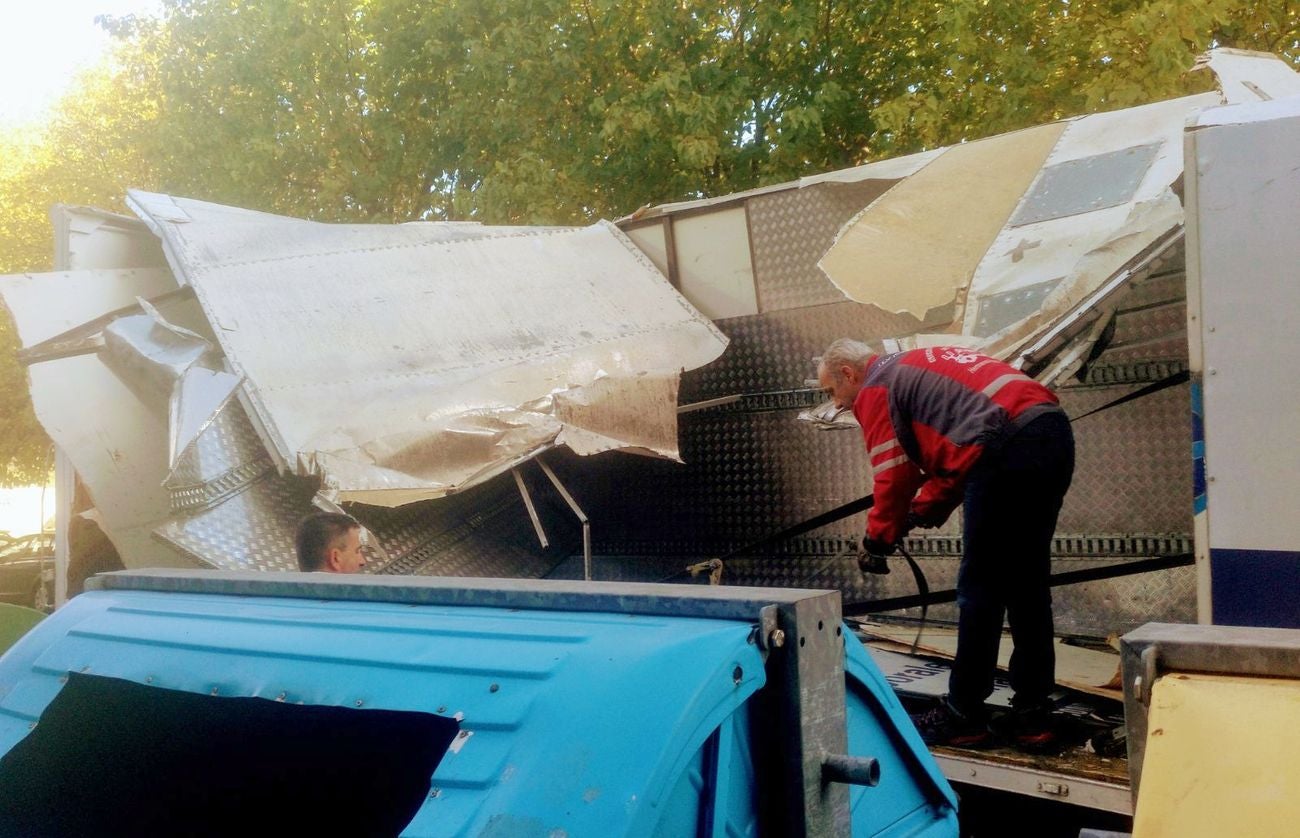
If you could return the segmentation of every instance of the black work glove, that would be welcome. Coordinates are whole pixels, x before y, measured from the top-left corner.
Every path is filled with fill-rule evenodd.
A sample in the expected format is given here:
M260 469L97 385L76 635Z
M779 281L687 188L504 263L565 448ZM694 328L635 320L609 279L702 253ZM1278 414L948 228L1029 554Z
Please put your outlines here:
M909 532L914 529L921 529L936 528L942 526L945 522L947 517L940 519L933 516L924 516L912 511L908 511L905 521L905 529Z
M868 537L863 537L861 549L857 557L860 570L865 573L882 574L887 574L891 571L888 566L887 557L895 551L897 545Z

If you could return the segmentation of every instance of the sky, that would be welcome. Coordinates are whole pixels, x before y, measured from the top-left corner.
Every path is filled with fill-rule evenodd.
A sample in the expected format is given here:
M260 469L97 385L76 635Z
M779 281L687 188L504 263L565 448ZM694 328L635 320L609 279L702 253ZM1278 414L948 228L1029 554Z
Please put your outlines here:
M51 524L55 509L55 493L52 485L43 491L41 487L23 487L8 489L0 489L0 530L14 536L24 535L41 531L43 522Z
M69 87L77 71L95 65L109 42L109 37L93 20L98 15L150 14L158 11L161 0L17 0L5 12L4 26L0 28L0 128L13 128L39 121L44 113Z

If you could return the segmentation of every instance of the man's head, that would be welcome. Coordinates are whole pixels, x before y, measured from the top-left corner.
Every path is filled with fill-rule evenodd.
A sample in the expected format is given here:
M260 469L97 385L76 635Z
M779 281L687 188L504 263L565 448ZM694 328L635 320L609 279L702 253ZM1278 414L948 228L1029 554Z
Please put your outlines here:
M843 409L851 408L864 382L867 366L877 354L866 344L852 339L842 338L833 342L822 355L818 368L819 386L831 397L838 408Z
M299 568L304 571L322 571L340 573L357 573L366 563L361 550L361 526L355 519L346 514L321 512L309 515L300 522L296 537L296 548Z

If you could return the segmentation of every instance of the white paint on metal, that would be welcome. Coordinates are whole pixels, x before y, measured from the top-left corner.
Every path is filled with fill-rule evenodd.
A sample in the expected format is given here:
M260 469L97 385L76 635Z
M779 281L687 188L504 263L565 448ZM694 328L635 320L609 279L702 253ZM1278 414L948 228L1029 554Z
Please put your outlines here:
M1004 225L992 238L982 225L1003 215L996 185L978 180L998 173L986 161L943 169L956 150L991 142L987 140L952 148L913 172L849 223L821 262L822 269L852 299L919 316L945 302L957 301L957 322L942 334L913 336L905 345L959 342L978 331L979 301L1063 278L1036 312L973 344L987 353L1014 360L1022 346L1035 344L1061 318L1077 312L1077 305L1183 223L1182 205L1170 187L1183 172L1182 129L1188 118L1226 101L1272 99L1300 92L1300 75L1274 56L1216 49L1197 65L1215 71L1225 92L1203 94L1112 112L1074 118L1056 127L1063 130L1032 182L1015 188L1020 208L1047 170L1145 147L1159 149L1129 200L1117 205L1019 226ZM1116 168L1114 176L1126 178L1125 191L1135 174ZM973 263L968 253L972 242L981 242ZM990 215L990 201L1000 209Z
M664 276L669 276L669 266L666 236L664 226L669 221L661 219L655 223L626 228L624 232L651 260Z
M55 256L54 269L58 271L99 269L104 268L166 268L167 264L158 239L137 219L91 208L57 205L50 211L55 235Z
M136 269L116 270L102 269L13 275L0 278L0 295L13 314L22 348L27 348L59 335L107 313L136 304L138 297L152 297L175 289L175 283L167 269Z
M1289 64L1270 53L1223 48L1210 51L1199 58L1193 69L1209 69L1215 74L1225 102L1231 104L1279 99L1300 94L1300 78Z
M741 206L673 219L673 235L676 247L676 263L680 292L703 313L714 320L755 314L759 311L750 253L749 236L745 207Z
M1293 99L1222 107L1188 125L1189 182L1188 277L1192 369L1203 373L1208 548L1295 550L1300 538L1294 502L1300 495L1300 449L1292 444L1300 418L1300 377L1296 371L1297 325L1300 321L1300 289L1296 266L1300 264L1300 168L1300 100Z
M1071 120L1044 164L1044 169L1123 150L1159 145L1159 151L1130 199L1119 205L1003 230L972 276L967 299L971 301L1061 277L1065 278L1046 299L1037 313L988 337L982 348L991 354L1007 358L1015 348L1047 328L1152 243L1182 222L1181 203L1169 188L1182 172L1181 131L1188 115L1222 101L1218 94L1205 94ZM963 319L962 333L973 334L978 318L978 306L967 304ZM1018 244L1026 240L1039 243L1027 251Z

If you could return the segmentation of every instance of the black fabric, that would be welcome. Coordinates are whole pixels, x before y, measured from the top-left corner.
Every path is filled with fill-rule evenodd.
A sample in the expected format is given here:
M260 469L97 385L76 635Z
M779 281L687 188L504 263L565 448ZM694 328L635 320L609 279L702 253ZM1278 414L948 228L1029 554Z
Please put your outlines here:
M1009 665L1009 680L1014 691L1013 704L1042 702L1054 688L1054 639L1050 584L1051 543L1062 502L1070 484L1074 467L1074 443L1070 425L1063 413L1055 412L1042 415L1015 434L993 457L983 457L968 478L965 489L963 523L963 553L957 578L958 645L949 683L949 703L964 714L978 713L991 693L1004 614L1011 631L1013 650Z
M172 836L245 835L317 835L390 836L399 834L428 796L431 776L459 729L458 721L425 713L298 705L255 698L216 697L156 688L117 679L75 673L46 709L35 730L0 759L0 834L11 836L167 835Z

